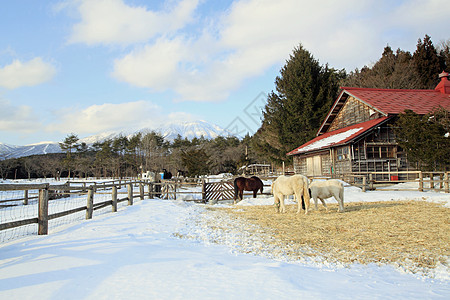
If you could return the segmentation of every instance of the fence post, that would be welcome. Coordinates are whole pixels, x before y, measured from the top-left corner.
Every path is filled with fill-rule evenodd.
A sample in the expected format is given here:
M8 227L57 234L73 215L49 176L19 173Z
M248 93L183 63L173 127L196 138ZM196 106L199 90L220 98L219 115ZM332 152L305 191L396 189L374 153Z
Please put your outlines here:
M366 192L366 176L363 176L362 181L362 192Z
M132 183L130 183L127 185L128 193L128 205L133 205L133 187Z
M153 198L153 184L150 182L148 182L148 198L151 199Z
M143 182L139 182L139 186L140 198L142 200L144 200L144 187Z
M93 213L93 207L94 193L95 187L90 187L88 190L87 202L86 219L92 219Z
M177 191L177 183L178 179L175 179L174 188L174 200L177 200L177 193L176 195Z
M202 200L205 204L206 202L206 183L204 179L202 181Z
M117 186L114 185L112 188L112 212L117 212Z
M434 174L432 171L430 174L430 189L434 190L435 188Z
M28 205L28 199L29 201L28 196L29 193L27 189L25 191L24 189L24 194L23 205Z
M373 190L373 175L371 172L369 175L369 180L370 190Z
M47 188L39 190L38 216L38 235L47 235L48 233L48 186Z
M423 192L423 175L421 171L419 173L419 191L422 192Z
M445 193L449 193L450 192L449 189L449 180L450 180L449 176L450 172L446 172L444 175L444 191Z

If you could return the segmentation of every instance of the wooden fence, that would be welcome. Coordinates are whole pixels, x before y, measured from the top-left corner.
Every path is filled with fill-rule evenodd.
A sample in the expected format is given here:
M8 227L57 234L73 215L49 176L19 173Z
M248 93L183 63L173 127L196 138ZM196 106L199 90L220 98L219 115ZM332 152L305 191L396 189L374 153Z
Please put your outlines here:
M407 191L416 190L422 192L427 190L442 191L446 193L450 192L449 188L450 184L450 172L433 172L411 171L401 171L397 172L374 172L359 174L357 173L338 175L333 178L339 178L352 185L361 187L363 191L369 190L373 190L382 186L384 191ZM417 188L410 188L395 185L401 183L417 183ZM392 188L386 188L385 185L390 185Z
M36 184L0 184L0 191L24 191L24 198L19 198L2 200L1 203L12 203L15 201L23 201L21 205L27 205L30 199L27 195L30 190L38 190L38 196L32 198L37 198L38 200L36 217L26 219L16 220L0 224L0 231L26 225L38 223L38 234L43 235L48 234L48 221L82 211L86 211L86 219L91 219L94 211L111 205L112 212L117 212L117 204L124 201L128 201L128 205L133 205L133 198L138 197L144 200L144 184L150 184L142 181L129 181L119 183L106 183L99 186L97 184L76 186L76 183L67 183L62 185ZM62 198L72 194L86 195L86 204L72 209L56 213L49 214L49 201L53 200L64 201ZM94 194L99 190L105 190L108 189L111 191L111 199L106 201L98 202L94 204ZM118 188L126 184L127 190L126 197L118 198ZM133 185L139 186L139 192L136 196L133 191ZM15 206L11 204L2 206Z
M200 182L182 182L177 180L163 181L158 183L146 181L120 180L99 183L95 182L73 181L60 185L51 185L47 183L39 184L0 184L0 192L15 191L15 196L11 199L0 199L0 210L23 205L31 205L30 200L37 199L32 203L37 207L33 217L14 216L12 221L0 220L0 231L32 224L38 224L38 235L48 235L48 225L50 220L85 211L87 219L91 219L95 210L110 206L112 212L117 212L117 204L126 201L131 206L135 197L144 200L145 196L151 199L157 197L163 199L176 199L188 193L192 198L182 200L208 203L213 203L224 200L233 199L234 192L232 182L226 181L209 183L204 180ZM80 202L77 207L51 213L48 206L51 201L64 201L71 196L81 196L86 200ZM107 194L108 200L93 203L95 195L104 195ZM126 187L127 192L118 192L122 187ZM17 192L22 193L23 197L18 196ZM30 196L32 191L36 196Z
M205 202L217 203L219 201L226 200L230 200L234 199L234 187L232 181L222 181L220 182L203 183L202 192L203 196L202 197Z
M0 184L0 191L23 191L23 196L0 200L0 209L16 205L28 205L30 201L36 199L37 203L37 211L34 217L29 218L15 219L9 222L0 223L0 231L31 224L38 224L38 235L48 234L48 221L59 218L82 211L86 212L86 219L91 219L94 211L110 206L112 212L117 212L117 204L126 201L129 205L133 205L133 198L139 198L143 200L147 197L151 199L157 197L164 199L176 199L181 197L186 201L193 201L207 203L216 203L220 201L232 200L234 196L233 180L225 180L214 182L208 182L204 180L195 183L189 182L182 182L178 180L163 181L159 183L139 180L116 180L109 182L96 183L78 182L69 182L63 185L35 184ZM398 174L403 173L415 174L416 179L395 180L396 183L409 182L416 182L418 187L413 189L398 187L389 188L383 187L383 190L416 190L420 191L431 190L449 192L450 172L397 172ZM367 189L374 189L384 182L374 180L380 171L368 174L349 174L339 178L353 185L362 187L363 191ZM72 196L70 195L85 195L85 205L54 213L49 213L49 201L65 201L61 198ZM110 199L94 203L94 197L96 193L110 195ZM122 187L126 187L126 192L118 192ZM36 191L35 196L29 195L31 190ZM134 187L138 187L135 193ZM190 197L184 197L187 193ZM271 177L266 179L275 179ZM18 204L10 204L15 202Z

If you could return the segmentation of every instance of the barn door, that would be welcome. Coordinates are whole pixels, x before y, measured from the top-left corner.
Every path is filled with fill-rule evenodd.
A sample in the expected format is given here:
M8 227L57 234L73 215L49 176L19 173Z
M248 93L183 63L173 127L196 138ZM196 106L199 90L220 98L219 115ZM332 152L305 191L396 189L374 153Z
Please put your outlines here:
M313 157L309 157L306 159L307 169L307 174L305 175L310 176L314 176L314 164Z
M307 164L307 176L321 176L322 174L322 170L321 157L319 156L315 156L311 157L308 157L306 162Z
M322 176L322 168L321 157L319 156L314 156L314 176Z

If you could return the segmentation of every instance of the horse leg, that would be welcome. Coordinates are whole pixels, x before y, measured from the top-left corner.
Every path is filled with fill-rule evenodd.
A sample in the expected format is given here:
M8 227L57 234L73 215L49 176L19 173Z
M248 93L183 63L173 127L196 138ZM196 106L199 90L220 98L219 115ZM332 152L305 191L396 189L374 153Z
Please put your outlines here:
M274 203L275 211L278 213L280 209L280 201L278 195L275 195L274 193Z
M338 212L344 212L344 209L343 200L339 197L334 196L334 197L337 201L339 205Z
M328 208L326 204L325 200L319 197L318 197L319 199L322 203L326 210L327 212L328 210ZM317 199L315 199L316 211L317 209L317 203L318 203Z
M303 191L299 191L302 192L303 192L304 201L305 205L305 214L308 214L309 209L310 205L310 196L308 186L309 185L305 184L303 186ZM300 205L298 211L297 213L301 212L300 211Z
M344 189L342 184L342 187L339 192L340 204L339 202L340 207L340 211L343 212L344 212Z
M256 198L257 190L253 190L253 198Z
M297 200L298 210L297 208L297 213L299 213L301 211L302 205L303 200L301 195L297 194L297 192L295 192L294 196Z
M284 203L284 197L286 196L282 195L281 194L280 201L280 213L285 213L286 211Z

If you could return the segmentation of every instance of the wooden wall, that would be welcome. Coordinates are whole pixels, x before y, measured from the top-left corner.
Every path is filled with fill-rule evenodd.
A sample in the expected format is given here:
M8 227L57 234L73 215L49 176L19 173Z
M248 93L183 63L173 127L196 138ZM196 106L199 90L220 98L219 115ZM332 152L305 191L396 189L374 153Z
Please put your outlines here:
M414 166L408 162L405 152L396 144L395 136L391 126L396 120L391 118L388 122L374 128L371 132L352 144L336 147L312 154L294 155L294 169L295 173L306 175L311 174L311 164L313 160L311 157L316 157L315 164L318 160L318 156L320 156L322 175L327 176L334 174L347 174L352 173L406 171L415 170ZM378 118L383 116L382 114L372 109L364 103L351 96L349 96L333 121L327 131L332 131ZM338 150L348 146L348 156L338 159ZM317 173L317 166L314 172Z
M338 114L333 121L328 131L333 131L342 128L374 119L381 117L379 113L371 109L366 105L352 96L349 96L346 101L344 105L341 109Z

